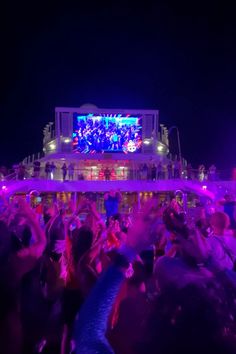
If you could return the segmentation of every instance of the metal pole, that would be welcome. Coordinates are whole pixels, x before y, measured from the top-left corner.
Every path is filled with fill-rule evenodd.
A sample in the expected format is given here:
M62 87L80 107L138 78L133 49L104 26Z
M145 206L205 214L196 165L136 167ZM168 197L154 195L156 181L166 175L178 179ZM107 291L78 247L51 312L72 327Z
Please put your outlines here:
M171 126L168 130L169 135L173 129L176 129L177 135L178 152L179 161L180 165L180 178L182 178L182 169L183 171L182 164L182 157L181 150L180 139L179 130L177 126Z
M56 119L55 126L56 135L57 147L57 152L61 152L61 136L60 117L61 119L60 114L60 112L56 112L56 116L55 121Z
M177 134L178 145L179 155L179 159L182 164L182 159L181 148L180 141L179 130L176 126Z

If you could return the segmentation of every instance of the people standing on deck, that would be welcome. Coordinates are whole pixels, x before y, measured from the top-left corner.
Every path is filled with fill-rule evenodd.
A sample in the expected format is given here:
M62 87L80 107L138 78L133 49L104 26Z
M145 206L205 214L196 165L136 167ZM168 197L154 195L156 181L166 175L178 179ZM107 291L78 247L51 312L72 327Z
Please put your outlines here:
M55 175L56 166L53 161L51 164L51 172L50 176L51 180L53 180Z
M20 165L19 163L18 170L18 178L19 180L23 180L25 177L25 166L21 163Z
M105 173L104 172L104 168L102 167L99 171L99 180L104 180Z
M119 190L115 191L116 190L111 190L111 191L105 194L104 197L104 206L106 213L107 225L109 224L109 220L111 216L113 216L119 212L119 205L122 198L121 194Z
M174 163L174 177L175 179L179 179L180 177L181 172L180 169L181 171L180 161L179 161L176 159Z
M107 166L104 171L105 179L105 180L109 181L107 180L110 180L111 174L111 172L109 168Z
M148 169L147 178L148 180L152 180L152 167L153 163L149 162L148 165Z
M74 178L74 164L72 163L70 163L68 167L68 170L69 180L73 180Z
M63 181L65 181L67 173L67 167L66 163L64 163L61 169L62 169L62 173Z
M51 172L52 172L51 168L51 164L48 160L45 165L45 169L46 179L50 179L51 177Z
M216 167L214 164L210 166L208 173L208 177L210 181L215 181L216 177Z
M140 178L140 180L144 180L144 179L143 164L140 164L139 167L138 174Z
M172 179L173 177L173 166L171 161L170 160L167 166L168 175L168 179Z
M162 179L162 165L161 161L160 161L157 167L158 180Z
M111 178L112 180L116 180L116 173L114 167L111 169ZM124 172L122 177L123 177L124 180Z
M155 164L153 162L151 170L151 179L152 181L156 181L157 177L157 168Z
M40 169L41 165L40 161L34 161L33 166L34 177L37 178L39 178L40 174Z
M201 164L198 169L198 175L199 181L202 181L200 182L204 181L205 177L205 166L202 164Z
M146 163L144 163L142 169L143 179L146 180L147 180L148 176L148 167Z
M192 173L193 175L192 166L189 162L187 165L187 179L190 180L192 179Z

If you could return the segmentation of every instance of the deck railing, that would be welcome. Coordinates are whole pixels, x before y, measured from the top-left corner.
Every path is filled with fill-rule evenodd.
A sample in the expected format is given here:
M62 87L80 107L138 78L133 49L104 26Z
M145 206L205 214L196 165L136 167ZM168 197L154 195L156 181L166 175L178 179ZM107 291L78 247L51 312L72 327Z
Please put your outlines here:
M122 168L102 170L96 167L76 168L73 170L67 169L65 177L63 177L63 171L61 166L56 168L52 171L45 172L45 167L40 167L36 172L33 166L18 167L3 179L7 181L13 180L36 179L56 180L61 181L65 180L70 181L82 180L95 181L109 180L114 181L130 180L151 181L175 179L192 180L201 182L208 181L213 181L226 180L224 181L234 180L232 170L226 170L218 171L213 174L207 173L203 174L199 174L199 171L194 169L189 172L185 171L172 171L171 173L164 169L155 173L151 169L143 171L135 168L128 168L126 167Z
M22 164L26 166L29 166L33 164L35 160L36 161L39 160L45 156L44 152L39 152L28 156L23 159Z

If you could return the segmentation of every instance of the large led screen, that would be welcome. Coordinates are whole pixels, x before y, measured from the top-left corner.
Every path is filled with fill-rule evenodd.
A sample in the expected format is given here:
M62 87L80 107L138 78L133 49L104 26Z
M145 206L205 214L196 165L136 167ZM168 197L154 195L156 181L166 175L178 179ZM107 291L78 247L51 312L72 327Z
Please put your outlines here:
M142 142L142 121L141 116L136 116L117 114L106 114L102 115L88 114L74 114L73 119L73 151L76 153L97 153L110 152L114 153L118 152L131 153L137 153L141 152Z

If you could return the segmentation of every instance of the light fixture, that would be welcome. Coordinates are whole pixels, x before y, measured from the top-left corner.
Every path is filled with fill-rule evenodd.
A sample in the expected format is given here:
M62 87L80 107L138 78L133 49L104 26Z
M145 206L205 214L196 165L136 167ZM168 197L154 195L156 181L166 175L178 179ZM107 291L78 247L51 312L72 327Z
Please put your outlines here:
M142 142L146 145L149 145L150 143L150 141L146 139Z
M64 141L66 143L70 143L71 139L69 138L65 138Z
M161 152L164 150L164 147L161 145L158 145L157 149L160 153Z
M52 144L49 144L49 146L51 150L55 150L56 149L56 145L54 143L50 143Z

